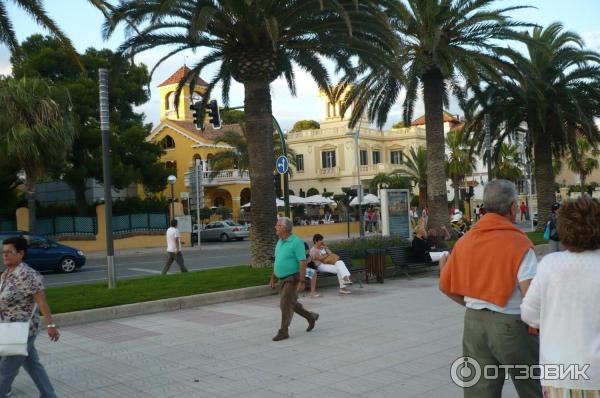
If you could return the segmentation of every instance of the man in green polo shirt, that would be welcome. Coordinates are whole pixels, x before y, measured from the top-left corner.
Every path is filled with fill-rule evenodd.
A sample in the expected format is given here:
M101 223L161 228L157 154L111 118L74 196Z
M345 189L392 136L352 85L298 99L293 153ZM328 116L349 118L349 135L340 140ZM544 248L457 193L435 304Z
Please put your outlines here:
M288 329L292 319L294 312L307 319L309 325L306 332L310 332L314 327L319 315L305 309L298 301L298 291L303 291L305 288L306 256L303 241L295 235L291 233L293 225L292 221L286 217L282 217L278 221L275 227L279 239L275 249L275 259L274 270L270 280L270 287L275 289L276 281L276 277L280 282L280 307L282 314L281 326L276 336L273 337L273 341L278 341L286 339L289 337Z

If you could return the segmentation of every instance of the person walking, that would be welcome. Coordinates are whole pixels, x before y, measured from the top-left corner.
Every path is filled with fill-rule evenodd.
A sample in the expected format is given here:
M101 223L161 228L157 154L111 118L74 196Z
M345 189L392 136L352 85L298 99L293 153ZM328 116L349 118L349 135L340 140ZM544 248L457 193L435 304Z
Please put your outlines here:
M551 212L549 216L545 227L549 230L548 233L549 238L548 242L549 246L548 253L558 252L564 250L564 246L560 243L560 236L558 232L558 222L556 212L560 207L560 203L554 203L551 208Z
M277 278L279 280L280 294L281 326L277 333L272 340L277 341L283 340L289 338L289 328L294 312L305 318L308 322L307 332L312 331L320 314L308 311L298 300L298 292L304 291L305 287L305 278L307 261L304 246L304 242L294 234L292 234L293 223L288 217L281 217L277 222L275 227L277 236L279 237L275 250L275 256L274 271L271 276L269 285L274 290Z
M59 340L60 333L53 321L51 312L44 293L43 278L39 273L28 266L24 261L27 254L27 241L22 237L13 237L2 241L2 257L6 269L0 277L0 317L2 322L30 322L27 349L28 355L4 356L0 358L0 398L4 398L10 394L12 384L22 365L30 376L43 398L56 398L56 394L47 374L39 358L35 345L35 340L40 328L40 319L37 311L38 307L47 322L47 332L51 341L55 342Z
M517 215L517 192L514 183L506 180L494 180L485 185L484 198L486 212L477 224L458 241L449 256L443 256L440 261L440 290L450 298L465 307L463 338L463 355L476 361L482 367L504 365L534 365L538 364L539 342L538 337L530 334L527 325L521 320L520 305L537 270L537 262L532 243L525 234L513 224ZM498 368L497 376L481 378L475 385L463 389L464 398L501 397L505 377L505 368ZM514 377L520 374L513 368L508 371L520 398L538 398L543 396L539 379Z
M161 274L165 275L169 270L174 260L179 267L181 272L189 272L185 265L182 253L182 244L180 232L177 228L178 223L176 219L172 219L170 225L172 226L166 231L167 251L167 258L165 263L162 269ZM200 238L200 232L199 234L199 240Z
M600 397L600 313L596 305L600 302L600 231L598 224L600 217L600 200L584 196L576 200L564 202L557 214L558 220L558 231L566 251L547 255L540 261L538 273L533 280L521 305L521 318L529 325L540 330L540 365L545 366L549 365L562 367L567 370L571 366L589 366L586 372L587 380L583 377L567 377L560 379L547 376L541 380L545 398L561 398L568 397L595 398ZM543 378L546 372L541 372Z
M519 207L520 213L520 220L521 222L526 220L527 218L527 205L522 201Z

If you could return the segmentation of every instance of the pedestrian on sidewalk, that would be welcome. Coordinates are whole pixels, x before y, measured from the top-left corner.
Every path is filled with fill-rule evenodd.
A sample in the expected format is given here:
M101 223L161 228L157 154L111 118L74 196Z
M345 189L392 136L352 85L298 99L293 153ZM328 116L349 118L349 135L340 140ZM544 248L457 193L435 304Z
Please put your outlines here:
M551 398L574 397L600 397L600 315L597 306L600 301L600 231L598 224L600 217L600 200L584 196L576 200L565 202L558 211L558 231L566 251L546 255L539 264L539 271L535 277L521 305L521 316L524 321L533 327L540 329L540 366L558 366L567 370L572 366L588 366L585 377L566 377L559 380L541 371L544 397Z
M470 231L458 240L449 257L444 255L440 261L440 290L453 300L466 307L463 335L463 355L477 362L483 370L485 366L512 365L538 365L539 339L521 319L520 305L537 270L537 261L532 242L520 229L513 225L518 211L517 192L514 183L506 180L494 180L485 185L484 198L486 212ZM482 377L473 386L464 388L463 393L465 398L501 397L505 378L505 368L498 367L494 377ZM520 398L541 398L542 394L540 382L531 378L518 378L519 371L513 368L508 370Z
M189 272L185 265L182 253L182 244L180 232L177 227L178 223L176 219L173 219L166 233L167 249L167 257L165 265L164 265L161 273L165 275L169 270L174 260L179 267L181 272Z
M288 217L282 217L278 219L275 227L277 236L279 237L275 250L275 257L274 270L270 280L270 287L273 289L276 285L276 278L279 279L280 294L281 325L277 334L273 337L273 341L279 341L289 338L289 328L294 312L305 318L308 322L307 332L311 331L319 317L319 314L311 312L304 308L302 304L298 302L298 292L304 291L305 287L305 278L307 261L304 246L304 241L292 233L293 223Z
M27 252L27 241L22 237L13 237L2 241L2 256L6 269L0 277L0 317L2 322L30 322L27 346L28 355L4 356L0 358L0 397L4 398L10 393L12 384L22 365L40 392L40 396L46 398L57 398L54 389L43 366L40 362L34 343L40 327L40 320L37 311L38 307L47 320L47 332L50 340L54 342L58 341L60 334L53 322L51 312L44 293L43 278L39 273L31 268L24 262Z

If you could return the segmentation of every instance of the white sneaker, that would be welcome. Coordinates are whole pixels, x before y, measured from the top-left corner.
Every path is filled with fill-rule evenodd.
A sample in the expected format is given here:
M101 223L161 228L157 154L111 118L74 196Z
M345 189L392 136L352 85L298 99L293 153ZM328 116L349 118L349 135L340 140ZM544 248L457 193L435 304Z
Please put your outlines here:
M351 294L351 290L350 292L349 290L345 288L341 288L339 292L341 294Z

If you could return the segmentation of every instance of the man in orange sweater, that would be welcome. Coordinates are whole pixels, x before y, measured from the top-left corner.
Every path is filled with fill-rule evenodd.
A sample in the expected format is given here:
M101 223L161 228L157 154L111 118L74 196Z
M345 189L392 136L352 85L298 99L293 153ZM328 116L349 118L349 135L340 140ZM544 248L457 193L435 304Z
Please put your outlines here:
M539 342L537 337L529 333L527 325L520 320L520 304L536 272L537 262L532 243L525 234L513 225L518 211L516 186L508 180L494 180L486 185L484 192L486 213L465 236L458 240L450 256L440 259L440 290L453 300L466 307L463 336L463 355L470 358L457 367L456 377L463 377L465 398L492 398L501 397L506 368L499 367L497 373L492 370L485 372L486 365L538 365ZM523 374L522 370L513 368L508 370L520 398L543 397L539 380L525 379L516 376ZM477 364L481 370L481 376L474 384L467 374L476 376ZM483 377L491 375L496 377Z

